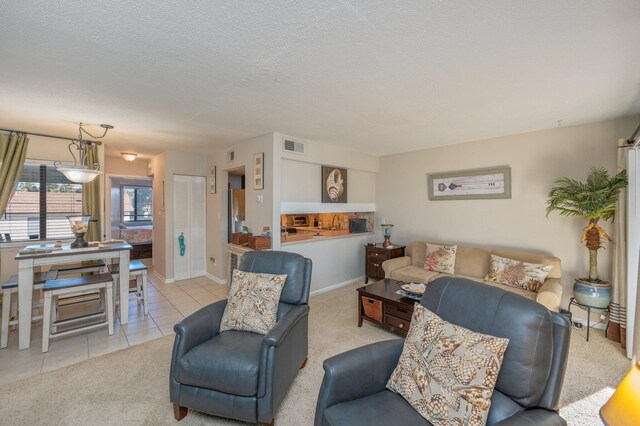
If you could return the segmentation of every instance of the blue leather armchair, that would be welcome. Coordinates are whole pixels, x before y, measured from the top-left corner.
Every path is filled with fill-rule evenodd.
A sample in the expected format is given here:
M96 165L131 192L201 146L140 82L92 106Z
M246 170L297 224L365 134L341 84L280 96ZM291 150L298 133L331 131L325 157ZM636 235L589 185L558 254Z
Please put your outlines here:
M534 301L501 289L464 279L447 277L435 280L428 284L421 304L445 320L482 333L510 339L493 395L487 425L522 425L559 426L567 424L558 414L560 394L565 372L570 338L570 324L567 317L551 311ZM399 338L366 346L332 357L324 362L325 375L318 398L315 421L315 426L362 425L430 425L401 396L386 389L386 384L397 363L405 342Z
M188 408L201 412L253 423L273 424L274 414L300 369L305 366L308 352L308 303L312 266L311 260L294 253L271 251L260 252L256 251L243 255L238 269L242 271L288 275L280 299L276 324L267 335L232 330L220 333L220 324L227 300L219 301L203 308L174 326L176 334L173 351L170 375L170 399L174 406L174 415L178 421L186 416Z

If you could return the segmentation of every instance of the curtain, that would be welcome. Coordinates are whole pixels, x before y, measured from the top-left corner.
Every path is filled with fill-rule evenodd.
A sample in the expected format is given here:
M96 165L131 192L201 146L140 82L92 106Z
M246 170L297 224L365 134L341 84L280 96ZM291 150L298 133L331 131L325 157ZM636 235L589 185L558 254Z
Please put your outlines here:
M15 189L16 182L20 175L25 161L28 143L28 139L24 133L13 133L7 134L0 134L0 213L4 214L7 204Z
M627 300L627 221L626 217L627 209L627 189L622 189L619 193L614 220L614 235L613 237L615 244L612 245L613 253L612 293L612 300L610 306L610 312L609 325L607 336L609 339L620 343L622 348L626 348ZM617 143L617 173L626 168L627 164L628 154L630 148L625 139L619 139Z
M636 291L635 318L634 327L631 345L633 363L640 361L640 291ZM640 289L640 271L639 274L639 278L638 289Z
M93 181L83 184L82 193L82 200L83 214L92 216L91 217L87 233L85 236L86 241L102 241L101 230L100 192L100 180L98 176ZM95 144L85 146L87 158L87 164L91 167L95 164L99 164L98 150Z

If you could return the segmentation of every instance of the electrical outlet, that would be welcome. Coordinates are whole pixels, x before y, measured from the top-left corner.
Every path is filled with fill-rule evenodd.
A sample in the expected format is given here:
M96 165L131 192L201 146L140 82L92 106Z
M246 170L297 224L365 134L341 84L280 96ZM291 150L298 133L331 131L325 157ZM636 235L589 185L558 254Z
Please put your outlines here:
M210 257L209 259L211 263L215 265L216 263L216 259L214 257Z

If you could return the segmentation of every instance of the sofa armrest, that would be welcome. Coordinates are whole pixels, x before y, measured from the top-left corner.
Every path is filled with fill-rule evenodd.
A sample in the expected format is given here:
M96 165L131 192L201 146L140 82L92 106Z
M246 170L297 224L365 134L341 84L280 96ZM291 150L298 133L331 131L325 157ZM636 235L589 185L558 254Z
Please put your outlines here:
M403 256L405 257L400 257L384 261L382 264L382 267L385 273L385 278L390 278L391 273L396 270L407 266L411 265L411 257L407 256Z
M309 305L300 305L292 308L282 317L263 339L258 384L258 408L257 413L259 422L268 423L273 419L275 412L285 396L308 354L308 329Z
M563 292L563 287L560 278L551 278L546 280L539 290L536 299L537 302L545 306L550 310L554 311L558 311L560 306Z
M567 425L566 421L555 412L543 409L531 409L529 410L522 411L514 415L495 424L495 426L520 426L524 425L547 426L565 426Z
M339 403L354 400L384 390L389 379L397 364L403 348L404 340L400 339L394 339L364 346L335 356L324 361L323 365L325 373L317 401L315 421L315 426L323 426L324 411L328 408Z
M308 305L299 305L289 310L276 324L268 333L263 340L263 346L279 346L286 338L297 322L301 320L304 316L308 315L310 309Z
M181 358L194 347L210 339L219 333L221 320L228 300L222 300L202 308L175 325L174 330L176 334L174 342L170 371L170 400L175 403L179 403L180 385L175 375L177 369L177 365Z

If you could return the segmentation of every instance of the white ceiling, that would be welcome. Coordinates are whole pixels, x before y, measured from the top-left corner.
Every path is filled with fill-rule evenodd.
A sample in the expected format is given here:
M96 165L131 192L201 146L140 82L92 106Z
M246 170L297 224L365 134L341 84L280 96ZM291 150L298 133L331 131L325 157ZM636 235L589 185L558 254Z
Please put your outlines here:
M340 144L379 155L554 127L560 119L564 126L640 113L640 0L584 1L580 0L494 1L270 1L139 1L7 0L0 3L0 126L72 136L78 131L74 122L109 123L117 127L104 139L109 153L128 150L151 154L167 149L209 152L264 133L278 131L301 138Z

